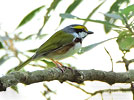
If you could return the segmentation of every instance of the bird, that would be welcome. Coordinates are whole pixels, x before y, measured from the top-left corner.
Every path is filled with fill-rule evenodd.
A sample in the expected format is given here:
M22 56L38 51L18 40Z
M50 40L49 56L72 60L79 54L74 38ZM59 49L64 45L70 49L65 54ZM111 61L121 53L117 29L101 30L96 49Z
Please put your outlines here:
M28 64L32 61L37 60L44 58L44 59L48 59L52 60L52 61L55 65L61 69L62 64L58 61L64 59L73 55L78 52L81 48L82 46L82 42L85 37L90 34L93 34L93 32L88 30L84 25L77 24L73 24L68 26L67 26L64 28L60 30L55 33L44 43L37 49L34 55L21 64L16 67L15 66L15 71L18 71Z

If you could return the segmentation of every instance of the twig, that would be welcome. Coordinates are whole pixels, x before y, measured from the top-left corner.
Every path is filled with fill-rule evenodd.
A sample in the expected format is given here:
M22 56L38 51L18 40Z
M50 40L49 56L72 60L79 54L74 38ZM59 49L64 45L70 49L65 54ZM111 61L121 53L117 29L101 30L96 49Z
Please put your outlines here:
M128 25L128 19L127 21L126 16L125 18L123 14L122 17L123 18L126 25L126 27L133 35L134 33L130 27L129 23Z
M88 92L82 88L81 89L80 85L76 85L69 82L65 82L72 86L78 89L87 94L93 95L91 94L93 93Z
M109 55L112 66L112 72L113 70L113 60L108 50L104 47L104 48L108 55Z
M126 88L112 89L105 89L96 91L92 93L87 91L84 89L79 86L81 85L76 85L69 82L65 82L72 86L76 88L89 95L91 96L84 100L87 100L91 98L93 96L98 95L96 94L101 94L102 100L103 100L103 98L102 94L106 92L107 93L120 92L126 92L131 91L131 88Z

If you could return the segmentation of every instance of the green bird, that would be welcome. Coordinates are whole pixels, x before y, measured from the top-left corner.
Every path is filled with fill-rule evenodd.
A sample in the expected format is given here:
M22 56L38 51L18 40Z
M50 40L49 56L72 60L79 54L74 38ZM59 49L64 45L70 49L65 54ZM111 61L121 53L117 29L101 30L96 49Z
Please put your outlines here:
M85 26L77 24L72 24L74 25L70 25L58 31L54 34L44 43L39 47L34 55L24 62L15 68L16 71L20 70L22 68L32 61L34 60L38 60L42 58L50 59L55 63L57 67L61 67L63 65L57 61L71 56L76 53L80 50L82 46L82 42L85 37L89 34L93 34L93 32L89 31L88 30Z

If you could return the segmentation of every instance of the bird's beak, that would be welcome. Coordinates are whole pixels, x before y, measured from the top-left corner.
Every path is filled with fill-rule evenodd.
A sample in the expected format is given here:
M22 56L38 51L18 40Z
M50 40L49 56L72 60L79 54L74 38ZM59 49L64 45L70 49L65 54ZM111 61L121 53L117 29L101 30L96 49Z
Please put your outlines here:
M87 34L93 34L95 32L89 31L88 30Z

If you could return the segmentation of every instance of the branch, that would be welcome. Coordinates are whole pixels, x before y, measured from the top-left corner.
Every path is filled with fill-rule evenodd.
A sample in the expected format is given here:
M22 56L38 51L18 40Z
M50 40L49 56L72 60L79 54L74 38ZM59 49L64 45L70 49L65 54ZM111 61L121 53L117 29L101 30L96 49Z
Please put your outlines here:
M72 82L81 83L85 81L93 81L95 80L105 82L111 85L115 83L131 83L129 82L134 81L134 70L131 70L127 72L122 72L118 73L109 71L111 72L109 72L97 70L77 70L65 69L65 70L63 73L59 68L55 68L55 67L53 68L46 68L45 70L41 70L30 72L24 72L18 71L10 73L4 76L0 77L0 91L6 91L6 88L11 86L16 85L19 83L22 83L28 85L39 82L48 81L58 80L58 81L62 82L67 81L67 80Z
M82 88L80 85L71 83L72 82L65 82L72 86L80 90L85 93L85 94L90 95L87 99L84 100L88 100L92 97L98 94L102 94L101 95L104 93L108 93L119 92L128 92L132 91L132 88L125 88L111 89L104 89L93 92L89 92ZM102 100L103 100L103 99L102 98Z

